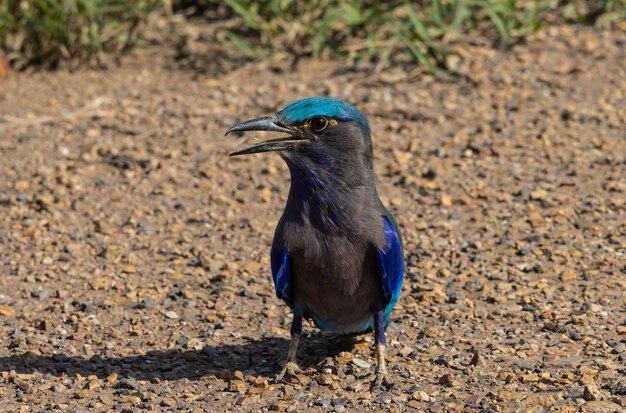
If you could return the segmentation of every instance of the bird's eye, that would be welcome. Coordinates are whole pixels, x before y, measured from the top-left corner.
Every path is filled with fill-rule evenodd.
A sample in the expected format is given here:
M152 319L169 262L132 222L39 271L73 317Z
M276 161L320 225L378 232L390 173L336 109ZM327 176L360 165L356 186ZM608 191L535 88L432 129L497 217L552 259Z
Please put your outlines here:
M315 132L320 132L324 130L328 127L329 123L328 119L324 117L315 117L310 120L309 124L311 129Z

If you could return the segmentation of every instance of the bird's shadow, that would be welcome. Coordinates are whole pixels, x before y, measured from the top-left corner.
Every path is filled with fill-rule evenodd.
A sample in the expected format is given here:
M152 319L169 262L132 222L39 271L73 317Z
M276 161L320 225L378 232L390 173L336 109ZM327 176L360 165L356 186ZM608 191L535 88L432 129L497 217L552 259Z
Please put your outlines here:
M279 335L260 339L250 339L242 344L209 345L198 351L178 349L149 351L143 354L115 357L111 357L95 355L88 358L80 356L68 356L63 354L37 355L31 352L20 352L13 355L0 357L0 372L4 371L25 374L36 372L53 375L86 376L94 375L104 379L114 372L123 377L130 377L140 380L179 380L185 378L194 380L226 370L232 371L239 370L249 374L273 377L281 368L285 360L290 340ZM328 357L332 357L342 351L349 351L358 339L316 333L302 338L298 358L301 368L307 368L318 364Z

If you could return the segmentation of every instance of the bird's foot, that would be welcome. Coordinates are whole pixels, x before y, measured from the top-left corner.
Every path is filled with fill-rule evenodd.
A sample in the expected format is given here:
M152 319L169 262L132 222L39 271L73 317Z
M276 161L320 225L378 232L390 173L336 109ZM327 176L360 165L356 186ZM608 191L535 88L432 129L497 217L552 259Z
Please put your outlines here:
M302 374L303 372L299 367L295 361L288 361L285 365L279 374L275 378L275 383L279 383L286 378L294 378L302 385L304 385L303 381L298 377L298 374Z
M377 342L376 349L377 361L377 365L372 383L370 390L374 390L379 388L382 386L389 388L393 387L394 385L393 381L390 380L388 376L386 363L385 358L385 345Z
M372 383L370 387L370 392L379 389L382 385L386 388L392 388L395 384L388 376L386 369L384 370L380 369L376 369L376 371L373 376Z

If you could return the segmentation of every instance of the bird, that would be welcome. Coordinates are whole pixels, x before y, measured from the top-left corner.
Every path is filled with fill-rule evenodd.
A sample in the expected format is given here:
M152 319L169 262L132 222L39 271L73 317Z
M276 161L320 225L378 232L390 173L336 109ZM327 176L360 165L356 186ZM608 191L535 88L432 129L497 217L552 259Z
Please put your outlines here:
M289 351L283 368L275 378L278 383L288 377L300 380L297 375L302 372L297 363L297 350L302 332L303 318L312 320L319 330L348 335L354 335L373 331L377 365L372 380L372 388L394 385L388 374L385 355L387 341L385 330L400 294L404 275L404 256L401 232L396 219L381 201L377 191L373 160L373 148L368 120L355 106L337 98L325 97L309 97L292 102L273 115L249 120L232 126L225 134L253 131L279 132L281 136L247 146L228 155L233 156L276 151L287 164L290 175L290 188L284 210L275 231L270 253L271 272L277 297L285 302L293 311Z

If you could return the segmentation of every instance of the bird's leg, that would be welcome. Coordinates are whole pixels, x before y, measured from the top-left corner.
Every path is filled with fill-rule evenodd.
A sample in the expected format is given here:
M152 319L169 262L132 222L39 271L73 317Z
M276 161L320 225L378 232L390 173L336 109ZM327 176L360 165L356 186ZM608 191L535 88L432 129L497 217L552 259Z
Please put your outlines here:
M291 338L289 351L286 362L280 373L276 376L275 381L278 382L282 381L286 376L291 377L295 377L302 385L303 383L297 375L302 372L302 371L297 364L296 357L300 336L302 332L302 314L295 308L290 332L291 334Z
M387 387L393 386L393 382L389 380L388 375L385 358L386 340L384 321L384 310L380 310L376 312L374 319L375 343L377 362L375 373L375 378L372 384L372 389L376 388L383 384Z

